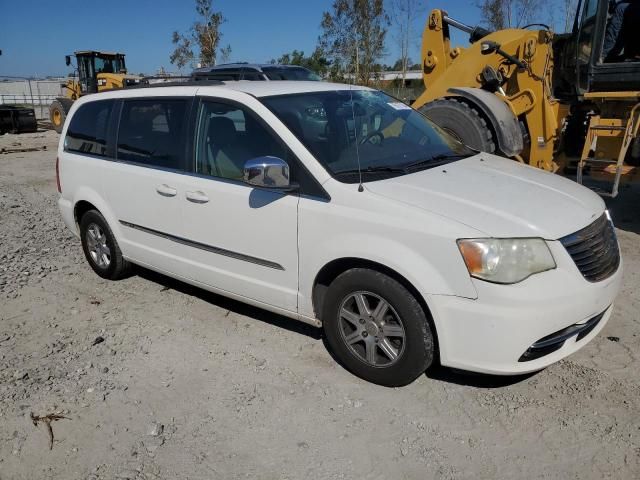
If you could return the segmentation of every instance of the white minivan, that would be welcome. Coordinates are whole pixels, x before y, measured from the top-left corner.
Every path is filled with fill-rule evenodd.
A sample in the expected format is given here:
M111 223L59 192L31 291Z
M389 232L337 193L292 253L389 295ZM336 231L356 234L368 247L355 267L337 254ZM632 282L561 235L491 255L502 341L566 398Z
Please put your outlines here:
M80 238L88 263L101 278L118 279L134 263L208 290L321 327L336 358L349 370L368 381L390 386L410 384L436 360L448 367L494 374L516 374L537 371L580 349L598 334L609 319L622 277L622 264L614 228L600 196L566 179L489 154L471 151L410 108L377 90L331 83L274 81L162 86L94 94L76 101L71 110L59 144L57 164L60 212L67 226Z

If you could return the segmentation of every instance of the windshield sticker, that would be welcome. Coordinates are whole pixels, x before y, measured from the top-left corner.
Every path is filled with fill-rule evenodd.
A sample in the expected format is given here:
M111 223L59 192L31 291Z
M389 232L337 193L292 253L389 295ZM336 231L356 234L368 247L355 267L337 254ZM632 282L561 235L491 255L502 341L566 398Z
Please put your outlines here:
M401 102L388 102L389 107L390 106L396 110L410 110L413 109L409 106Z

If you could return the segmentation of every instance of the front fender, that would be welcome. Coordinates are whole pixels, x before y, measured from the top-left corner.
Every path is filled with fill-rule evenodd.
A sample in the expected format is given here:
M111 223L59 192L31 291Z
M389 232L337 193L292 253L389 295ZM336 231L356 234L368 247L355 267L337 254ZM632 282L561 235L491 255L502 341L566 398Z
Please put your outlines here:
M513 157L520 154L524 147L524 140L518 119L506 103L493 93L477 88L451 88L447 91L454 95L461 97L480 109L480 110L490 122L497 137L498 145L501 152L508 157Z
M441 261L445 256L451 263L448 269L443 269L442 265L433 264L425 253L389 238L377 238L369 234L349 234L345 235L334 235L314 246L315 255L300 255L300 280L299 284L300 296L299 310L301 314L314 317L314 311L312 302L314 285L318 274L326 265L338 259L362 260L382 265L405 278L422 296L428 304L428 295L454 295L472 299L477 298L477 292L468 274L467 270L454 242L449 252L433 253ZM449 248L433 245L434 249Z

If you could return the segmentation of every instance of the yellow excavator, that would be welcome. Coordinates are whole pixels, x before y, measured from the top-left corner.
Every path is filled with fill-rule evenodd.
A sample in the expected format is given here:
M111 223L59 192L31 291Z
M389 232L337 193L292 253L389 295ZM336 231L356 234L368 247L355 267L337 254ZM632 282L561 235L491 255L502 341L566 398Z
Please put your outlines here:
M580 0L572 32L557 36L547 26L538 24L516 29L507 29L493 32L480 27L469 26L452 18L443 10L432 10L424 29L422 49L424 93L411 105L462 142L478 150L497 153L536 167L555 172L575 167L578 182L582 183L586 176L596 181L593 186L600 194L616 197L621 178L633 176L640 161L640 142L638 138L640 123L640 58L623 49L613 61L603 50L611 13L610 0ZM457 28L470 35L468 48L451 47L450 28ZM603 180L610 186L602 188ZM569 158L577 158L573 165Z
M124 54L96 51L78 51L74 53L76 61L74 72L67 81L61 84L64 96L56 98L49 107L50 117L51 122L57 133L61 132L67 115L74 101L84 95L119 88L123 88L140 83L140 77L129 75L127 73ZM67 67L72 65L72 55L67 55L65 59Z

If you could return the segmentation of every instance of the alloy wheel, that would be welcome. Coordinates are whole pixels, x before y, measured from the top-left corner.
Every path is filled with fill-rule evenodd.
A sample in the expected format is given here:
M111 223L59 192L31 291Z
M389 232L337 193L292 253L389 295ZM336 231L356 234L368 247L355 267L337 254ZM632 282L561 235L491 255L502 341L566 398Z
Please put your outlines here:
M343 340L353 354L360 360L373 367L389 367L400 359L404 350L406 333L401 319L393 307L385 299L371 292L359 291L349 295L343 300L338 314L340 331Z
M107 244L107 238L102 228L98 224L92 223L87 227L86 239L88 251L93 262L99 267L103 269L108 268L111 262L111 251Z

